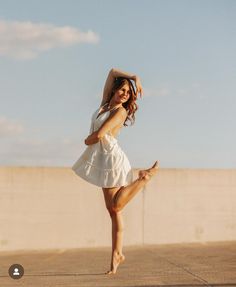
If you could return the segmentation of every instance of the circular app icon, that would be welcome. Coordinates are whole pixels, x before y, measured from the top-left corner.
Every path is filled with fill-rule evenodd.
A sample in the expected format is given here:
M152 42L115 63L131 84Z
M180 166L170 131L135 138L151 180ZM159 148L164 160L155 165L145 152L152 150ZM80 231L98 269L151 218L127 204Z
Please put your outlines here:
M18 264L14 264L10 266L8 271L9 275L12 279L20 279L24 274L24 269L22 265Z

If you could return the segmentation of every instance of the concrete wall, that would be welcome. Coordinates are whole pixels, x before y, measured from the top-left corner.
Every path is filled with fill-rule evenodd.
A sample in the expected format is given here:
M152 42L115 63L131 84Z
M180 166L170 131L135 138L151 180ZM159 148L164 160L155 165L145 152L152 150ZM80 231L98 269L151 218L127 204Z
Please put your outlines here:
M0 250L40 249L55 248L71 248L105 246L111 246L111 223L109 215L106 209L102 190L82 180L69 168L27 167L0 167ZM221 170L213 169L209 170L197 169L160 169L158 174L126 207L123 211L125 227L124 234L124 245L148 244L236 240L236 169Z

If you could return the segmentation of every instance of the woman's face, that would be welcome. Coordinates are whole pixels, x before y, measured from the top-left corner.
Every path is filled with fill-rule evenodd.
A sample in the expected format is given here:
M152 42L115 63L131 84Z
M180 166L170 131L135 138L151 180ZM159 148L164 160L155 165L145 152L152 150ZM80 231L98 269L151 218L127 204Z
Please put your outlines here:
M114 97L116 103L123 103L127 102L131 94L130 88L128 84L124 84L120 89L115 92Z

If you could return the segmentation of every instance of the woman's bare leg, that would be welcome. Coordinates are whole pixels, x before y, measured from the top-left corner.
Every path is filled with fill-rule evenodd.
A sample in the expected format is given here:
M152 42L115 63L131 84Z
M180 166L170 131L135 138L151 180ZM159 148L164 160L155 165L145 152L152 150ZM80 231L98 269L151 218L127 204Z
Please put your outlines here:
M123 242L123 232L124 226L122 212L120 211L118 212L113 212L111 217L112 223L112 248L111 263L110 270L106 273L109 274L115 274L117 269L118 265L125 260L125 257L122 252Z
M104 193L104 197L110 190L112 193L112 197L106 199L106 204L111 206L110 214L112 222L112 248L111 269L105 274L115 274L117 269L118 265L125 260L125 256L122 254L123 234L124 225L121 210L135 195L139 191L140 191L157 171L159 162L155 162L155 163L150 169L144 170L139 172L139 178L129 185L125 187L121 187L121 188L117 190L113 189L103 189ZM111 201L111 203L108 202Z
M113 213L111 218L112 222L112 233L114 240L113 245L112 252L116 251L117 253L122 254L123 235L124 225L122 213L120 210L119 212L115 212Z
M125 257L122 252L123 238L124 223L123 222L123 216L121 211L117 212L115 212L112 208L112 204L113 198L115 194L119 189L120 188L103 188L103 192L106 204L107 209L108 209L111 219L112 223L112 248L111 259L110 270L105 273L108 274L112 274L116 273L117 268L119 264L125 260Z
M143 170L139 172L139 178L137 179L129 185L124 187L121 187L116 193L113 199L113 210L117 212L123 209L126 204L141 190L157 171L159 166L159 162L157 160L152 167L146 170Z

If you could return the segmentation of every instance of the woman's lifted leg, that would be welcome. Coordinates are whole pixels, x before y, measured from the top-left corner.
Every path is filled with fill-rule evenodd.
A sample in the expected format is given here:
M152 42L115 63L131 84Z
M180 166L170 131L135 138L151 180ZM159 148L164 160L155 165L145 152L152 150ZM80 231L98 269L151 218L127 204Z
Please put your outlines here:
M123 209L126 204L141 190L152 177L152 176L156 174L159 167L159 161L156 161L152 167L146 170L141 170L139 173L139 177L133 182L129 185L124 187L121 187L115 194L113 200L113 210L117 212Z

